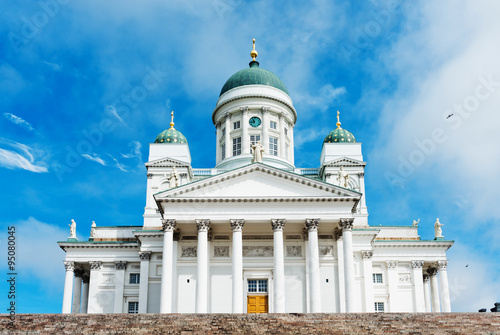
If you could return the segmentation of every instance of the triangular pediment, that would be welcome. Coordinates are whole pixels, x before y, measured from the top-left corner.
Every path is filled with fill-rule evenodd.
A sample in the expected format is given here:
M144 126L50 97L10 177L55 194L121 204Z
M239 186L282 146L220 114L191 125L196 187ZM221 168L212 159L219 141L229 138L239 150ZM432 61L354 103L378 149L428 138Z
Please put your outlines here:
M308 178L304 176L259 163L256 163L243 167L162 192L155 194L155 199L160 202L164 199L180 198L187 199L217 199L228 198L232 199L243 198L276 199L293 198L340 198L352 200L356 200L360 198L361 194L357 192L334 185Z
M160 159L155 160L145 163L146 167L190 167L190 164L186 162L181 161L170 158L162 158Z
M341 167L339 166L346 167L352 167L365 166L366 162L354 159L347 157L343 157L327 162L322 166L325 167Z

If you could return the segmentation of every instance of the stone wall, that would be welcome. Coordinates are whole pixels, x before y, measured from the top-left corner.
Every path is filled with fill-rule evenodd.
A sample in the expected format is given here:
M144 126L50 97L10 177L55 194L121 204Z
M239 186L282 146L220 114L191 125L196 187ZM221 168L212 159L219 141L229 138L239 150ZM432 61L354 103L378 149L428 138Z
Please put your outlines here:
M0 334L71 334L78 333L95 334L122 334L126 333L141 334L166 334L170 333L183 334L281 334L289 333L310 334L458 334L500 335L500 313L459 313L437 314L402 314L382 313L378 314L213 314L75 314L17 314L13 324L6 314L0 315Z

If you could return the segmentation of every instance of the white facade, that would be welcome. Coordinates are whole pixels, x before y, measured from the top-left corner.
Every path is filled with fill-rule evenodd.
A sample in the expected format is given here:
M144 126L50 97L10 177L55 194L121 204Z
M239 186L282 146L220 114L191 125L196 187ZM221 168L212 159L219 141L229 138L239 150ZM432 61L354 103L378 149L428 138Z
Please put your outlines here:
M62 313L212 313L283 312L287 313L330 312L451 312L446 266L446 252L454 242L442 239L420 240L417 226L370 226L368 222L361 143L324 143L318 169L296 168L294 163L293 130L297 117L291 98L283 90L266 85L248 84L233 88L221 95L212 116L216 131L216 167L200 169L193 168L188 144L170 143L151 143L147 170L147 192L143 226L96 227L94 236L87 241L70 239L58 243L66 252L66 274ZM264 148L263 161L252 163L251 145L257 138ZM176 186L170 180L174 167L179 176ZM259 118L259 125L249 123L252 118ZM347 176L344 183L339 176L342 172Z

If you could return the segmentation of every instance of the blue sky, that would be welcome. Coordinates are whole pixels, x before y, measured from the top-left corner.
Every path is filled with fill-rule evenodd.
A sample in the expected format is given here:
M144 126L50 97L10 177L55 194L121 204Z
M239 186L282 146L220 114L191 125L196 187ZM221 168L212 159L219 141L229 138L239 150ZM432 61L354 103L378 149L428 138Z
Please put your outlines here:
M500 300L500 243L500 207L498 203L500 180L500 132L496 131L500 120L500 47L498 43L500 2L494 1L316 1L310 2L225 0L203 1L91 1L43 0L39 2L3 2L0 6L0 56L0 178L2 185L0 208L1 250L6 253L7 226L17 226L19 287L18 312L60 313L64 280L63 253L55 242L67 238L71 218L77 222L77 237L87 240L92 220L99 225L141 225L145 199L146 173L143 163L147 160L148 146L168 125L172 108L176 113L176 127L188 138L194 167L213 167L215 163L215 136L211 115L223 83L235 72L248 66L252 38L256 38L260 66L276 73L286 84L299 116L295 129L296 167L317 167L323 139L335 126L337 109L341 111L342 127L351 131L362 144L365 161L369 224L409 225L420 217L420 234L423 239L433 239L433 222L439 216L445 238L457 241L449 252L449 274L453 311L474 311ZM0 287L3 293L7 288L2 279ZM4 257L0 268L6 273Z

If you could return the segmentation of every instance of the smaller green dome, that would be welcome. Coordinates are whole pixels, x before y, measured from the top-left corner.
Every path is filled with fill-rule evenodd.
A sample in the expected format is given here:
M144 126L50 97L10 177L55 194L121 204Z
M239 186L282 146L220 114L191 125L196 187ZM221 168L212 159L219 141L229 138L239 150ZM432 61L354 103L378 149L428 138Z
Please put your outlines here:
M187 139L185 137L181 132L176 130L176 129L172 127L168 129L161 132L157 137L154 143L177 143L181 144L183 143L187 143Z
M330 132L325 138L324 143L337 143L341 142L348 143L356 143L356 139L352 133L342 128L338 127Z

